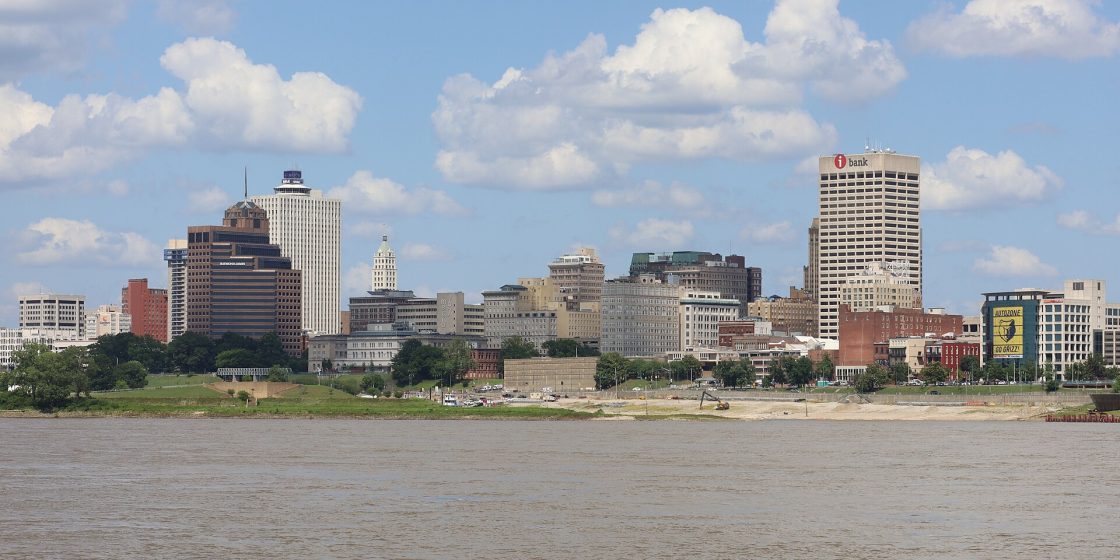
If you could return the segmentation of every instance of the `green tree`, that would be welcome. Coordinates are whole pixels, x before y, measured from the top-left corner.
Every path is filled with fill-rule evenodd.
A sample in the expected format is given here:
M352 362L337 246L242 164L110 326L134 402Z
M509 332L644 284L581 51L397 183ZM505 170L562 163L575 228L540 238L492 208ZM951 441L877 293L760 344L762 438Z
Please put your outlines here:
M504 373L504 361L508 359L522 359L538 357L539 353L532 343L519 336L514 336L503 340L499 358L499 368L500 372Z
M1060 382L1054 374L1052 363L1046 363L1043 367L1042 372L1044 380L1045 391L1049 393L1057 392L1060 388Z
M898 385L905 384L910 378L912 374L912 371L908 363L903 362L897 362L890 365L889 372L889 380Z
M738 363L738 367L740 371L740 379L742 383L750 387L754 387L757 379L757 371L754 364L747 360L740 360Z
M597 362L595 378L598 389L606 389L614 386L624 380L627 366L627 359L617 353L609 352L600 356Z
M449 387L462 381L465 377L466 373L478 365L472 357L470 347L463 339L454 339L444 351L445 356L441 368L441 378L446 375Z
M713 370L713 376L718 380L726 387L734 387L739 385L742 371L738 366L738 362L730 361L720 361L715 366Z
M237 398L243 401L246 405L251 397L251 394L245 390L237 391Z
M1088 376L1095 380L1106 379L1106 366L1103 357L1100 353L1092 353L1084 363L1085 365L1085 371Z
M777 358L770 359L768 366L768 376L770 379L772 384L783 385L787 383L788 379L786 374L785 365L781 359Z
M439 363L445 359L445 353L439 348L422 344L419 340L412 339L406 341L391 362L391 375L398 385L409 385L431 379L440 379Z
M251 350L240 348L236 348L220 352L215 359L215 364L217 368L247 368L256 367L256 357Z
M366 392L372 394L377 394L384 390L385 384L385 380L383 376L375 373L369 373L362 377L361 382L361 388Z
M856 376L853 384L856 390L861 393L868 393L877 391L885 386L888 381L888 374L886 369L882 366L878 364L872 364L867 366L864 372Z
M922 379L927 385L931 384L935 385L947 381L949 373L947 368L939 362L934 362L926 365L921 369L920 374Z
M575 357L579 355L580 344L576 341L572 339L556 339L543 342L542 346L547 356L552 358L571 357Z
M970 381L974 380L980 372L980 362L979 357L972 355L966 355L960 359L959 371L966 375L966 379Z
M167 371L169 364L167 346L163 343L150 336L138 337L134 336L127 342L127 361L139 361L149 372L161 373ZM122 365L126 360L121 360Z
M269 369L266 380L270 382L288 382L288 374L284 367L278 364L274 364Z
M121 364L113 369L114 383L122 381L130 388L136 389L146 386L148 381L147 377L149 373L148 369L139 361L133 360Z
M9 386L18 386L13 393L36 408L43 411L53 410L69 403L73 397L89 391L89 383L85 371L88 360L85 348L70 348L58 353L52 352L50 347L42 344L28 344L12 353L12 359L15 366L13 371L3 374L2 382Z
M268 332L261 337L256 346L256 367L269 367L273 365L278 364L286 367L290 365L292 359L283 348L282 344L276 332Z
M691 355L686 355L678 362L681 364L682 372L680 379L687 377L691 380L702 375L703 366L697 358Z
M835 380L835 367L829 355L825 354L816 366L816 372L819 378L831 381Z
M168 345L168 355L171 368L182 373L207 373L214 371L214 362L216 354L215 342L208 337L197 332L187 331L172 340Z
M789 382L797 386L802 387L811 383L814 377L812 360L806 356L802 356L793 361L792 367L788 372Z

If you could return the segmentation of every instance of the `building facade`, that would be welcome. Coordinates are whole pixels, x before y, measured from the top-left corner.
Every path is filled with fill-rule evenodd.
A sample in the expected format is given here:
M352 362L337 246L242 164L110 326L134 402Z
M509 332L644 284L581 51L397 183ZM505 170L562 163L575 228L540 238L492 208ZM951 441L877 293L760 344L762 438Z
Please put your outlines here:
M722 298L718 292L691 291L682 289L680 293L679 306L679 350L686 351L702 348L717 348L720 336L720 325L724 322L733 321L739 318L741 306L739 300Z
M369 324L391 323L396 321L396 311L398 306L409 301L416 299L415 293L410 290L378 290L367 292L368 296L349 297L349 328L351 332L363 331Z
M289 170L284 172L281 184L275 187L272 195L251 197L252 202L264 210L268 218L269 243L279 246L282 256L290 259L292 268L301 271L301 328L311 334L334 334L339 332L340 314L341 200L324 197L321 191L311 189L304 184L301 171Z
M921 308L921 299L917 289L905 275L885 269L881 263L870 263L866 269L859 274L848 276L840 286L840 305L846 305L853 311L867 311L886 306L901 308Z
M168 343L186 330L186 270L188 245L186 239L170 239L164 251L164 259L167 264L167 339Z
M660 356L680 350L680 297L679 286L658 281L651 276L644 275L635 280L631 278L622 278L605 282L602 296L601 309L602 325L600 339L600 348L603 353L613 352L632 357L647 357Z
M520 337L531 343L540 351L544 342L557 339L558 323L557 311L548 309L532 309L529 289L520 285L504 285L498 290L483 292L483 304L485 319L485 334L489 347L500 347L505 338Z
M19 308L19 328L34 330L49 338L78 340L86 338L85 295L39 293L18 296Z
M559 393L596 390L595 375L598 358L578 357L568 358L546 358L512 359L505 361L505 377L503 381L504 388L509 391L518 391L526 393L539 392Z
M729 255L724 258L720 254L694 251L679 251L670 253L633 253L629 272L631 278L637 278L642 275L649 274L664 282L669 281L669 276L674 276L680 287L690 290L717 292L724 298L740 300L744 312L748 303L761 297L762 275L761 269L756 267L747 267L743 256Z
M95 311L87 312L85 333L87 338L95 339L107 335L115 335L126 332L132 332L132 323L131 316L123 311L120 305L99 305Z
M840 154L819 158L819 256L817 261L818 291L817 298L819 335L825 338L839 337L839 310L842 286L849 277L859 274L875 263L881 264L916 288L920 298L922 287L922 238L920 212L920 158L895 154L886 150L856 154Z
M562 303L569 309L579 310L583 304L600 302L605 270L593 248L581 248L576 254L562 255L549 264L549 278L556 291L555 296L558 303Z
M453 334L479 336L485 336L485 314L483 305L466 304L464 292L449 292L447 293L437 293L435 298L416 298L397 304L395 314L395 320L408 322L414 330L421 332L432 332L440 334Z
M921 309L893 308L885 308L869 311L852 311L845 305L841 305L839 311L840 322L838 365L853 366L864 366L875 362L875 344L885 342L896 338L923 337L929 334L942 337L947 336L957 337L961 334L963 319L962 315L952 315L939 312L926 312Z
M813 337L817 337L817 313L815 304L807 292L790 287L789 292L789 297L781 297L775 296L755 300L748 305L748 315L761 318L771 323L774 330L790 334L800 334Z
M121 293L122 311L131 316L131 332L137 336L149 336L166 343L167 337L168 292L164 289L149 288L147 278L129 279Z
M187 329L216 339L228 332L254 338L273 332L278 335L286 352L297 357L302 351L301 299L302 295L301 271L292 268L291 259L282 255L280 247L269 242L269 222L265 211L252 202L245 200L230 207L225 213L222 226L192 226L188 228L187 283Z
M394 252L390 246L388 240L388 235L382 235L382 241L374 256L371 271L371 291L396 291L398 288L397 275L397 267Z

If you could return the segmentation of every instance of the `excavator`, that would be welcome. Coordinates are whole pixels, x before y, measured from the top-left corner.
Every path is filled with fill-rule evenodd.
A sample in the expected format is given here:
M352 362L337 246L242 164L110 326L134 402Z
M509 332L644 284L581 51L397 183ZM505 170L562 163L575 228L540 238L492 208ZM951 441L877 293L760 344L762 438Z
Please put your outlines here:
M705 390L702 393L700 401L700 408L702 410L705 398L716 402L715 410L728 410L730 407L730 403L721 399Z

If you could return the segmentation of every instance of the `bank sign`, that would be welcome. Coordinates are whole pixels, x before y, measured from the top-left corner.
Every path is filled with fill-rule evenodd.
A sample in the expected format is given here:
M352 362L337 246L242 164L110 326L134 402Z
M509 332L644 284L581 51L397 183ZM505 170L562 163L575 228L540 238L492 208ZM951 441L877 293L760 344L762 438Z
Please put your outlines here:
M860 167L869 167L869 162L867 157L862 157L849 158L843 154L838 154L834 156L833 164L838 169L843 169L849 167L853 168Z
M1016 307L997 307L992 310L992 318L993 358L1023 358L1024 311L1022 306Z

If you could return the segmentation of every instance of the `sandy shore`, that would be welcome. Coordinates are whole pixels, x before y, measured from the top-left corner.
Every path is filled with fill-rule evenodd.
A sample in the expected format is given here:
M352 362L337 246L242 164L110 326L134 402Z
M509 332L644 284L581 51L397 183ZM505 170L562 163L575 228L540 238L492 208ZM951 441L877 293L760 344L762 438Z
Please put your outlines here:
M702 410L697 400L671 400L665 399L635 400L562 399L558 402L526 405L565 408L573 410L594 412L600 409L607 415L621 419L642 416L695 415L744 420L761 420L778 419L801 420L905 420L984 421L1040 420L1046 413L1056 411L1059 407L1018 405L946 406L925 406L807 402L731 401L729 410L715 410L714 404L705 403Z

